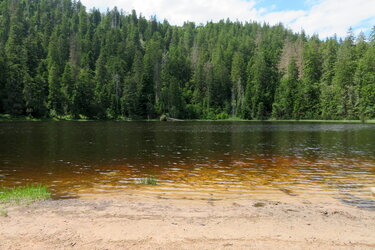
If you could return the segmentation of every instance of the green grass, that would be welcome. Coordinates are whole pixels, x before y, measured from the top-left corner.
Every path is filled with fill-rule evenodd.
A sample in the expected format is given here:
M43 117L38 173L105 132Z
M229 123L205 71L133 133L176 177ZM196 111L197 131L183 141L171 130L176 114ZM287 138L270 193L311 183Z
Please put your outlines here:
M142 178L139 180L140 184L149 185L157 185L157 179L153 176L150 176Z
M21 204L26 203L26 204L30 203L34 201L48 199L51 195L48 191L46 186L38 185L36 186L28 186L9 188L0 187L0 204L6 204L10 203Z

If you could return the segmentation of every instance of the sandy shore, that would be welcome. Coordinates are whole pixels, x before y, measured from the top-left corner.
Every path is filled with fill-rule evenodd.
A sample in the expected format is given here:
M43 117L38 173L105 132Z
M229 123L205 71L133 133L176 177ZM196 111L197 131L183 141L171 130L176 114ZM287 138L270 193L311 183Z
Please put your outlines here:
M145 195L126 194L128 195L101 195L71 200L42 201L26 206L8 207L8 217L0 217L0 249L169 249L338 249L375 249L375 212L345 205L334 199L316 200L312 201L301 199L262 200L240 199L184 199Z

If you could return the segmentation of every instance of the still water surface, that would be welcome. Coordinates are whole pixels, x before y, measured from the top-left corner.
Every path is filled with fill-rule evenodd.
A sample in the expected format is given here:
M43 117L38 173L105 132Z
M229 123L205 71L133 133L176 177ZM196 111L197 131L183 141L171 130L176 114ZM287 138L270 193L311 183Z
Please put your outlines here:
M375 124L271 123L249 122L63 122L2 122L0 126L0 186L13 186L37 183L48 184L55 198L73 197L98 193L117 192L157 192L165 195L198 196L228 194L257 197L273 197L282 195L306 197L352 195L372 200L369 188L375 186ZM140 177L155 176L158 182L158 186L147 186L139 184Z

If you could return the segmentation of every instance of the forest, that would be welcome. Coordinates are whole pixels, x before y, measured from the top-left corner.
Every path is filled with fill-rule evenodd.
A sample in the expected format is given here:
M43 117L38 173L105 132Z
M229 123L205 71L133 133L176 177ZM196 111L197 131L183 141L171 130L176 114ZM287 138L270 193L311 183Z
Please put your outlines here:
M100 119L153 119L165 114L171 117L185 119L222 119L235 118L260 120L267 119L375 119L375 26L368 37L361 33L356 36L351 29L345 38L337 38L333 33L331 38L321 39L316 35L308 36L303 30L297 34L281 24L271 26L265 23L223 20L217 23L196 24L192 22L186 22L181 26L172 25L155 17L147 18L131 10L120 10L116 8L102 12L98 9L88 9L78 1L64 0L0 0L0 114L36 117L62 117Z

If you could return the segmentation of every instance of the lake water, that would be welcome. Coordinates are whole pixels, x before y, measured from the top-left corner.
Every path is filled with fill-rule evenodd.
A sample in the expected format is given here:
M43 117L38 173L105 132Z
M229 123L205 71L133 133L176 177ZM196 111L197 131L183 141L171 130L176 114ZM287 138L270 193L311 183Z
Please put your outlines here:
M158 193L166 196L171 195L205 197L211 195L231 195L240 197L275 197L280 196L319 197L323 196L338 197L342 195L372 199L368 188L375 187L375 124L343 124L251 122L61 122L1 122L0 127L0 184L7 187L21 185L39 183L48 185L55 198L62 198L113 192L141 192ZM140 179L148 176L154 176L158 182L157 186L140 185Z

